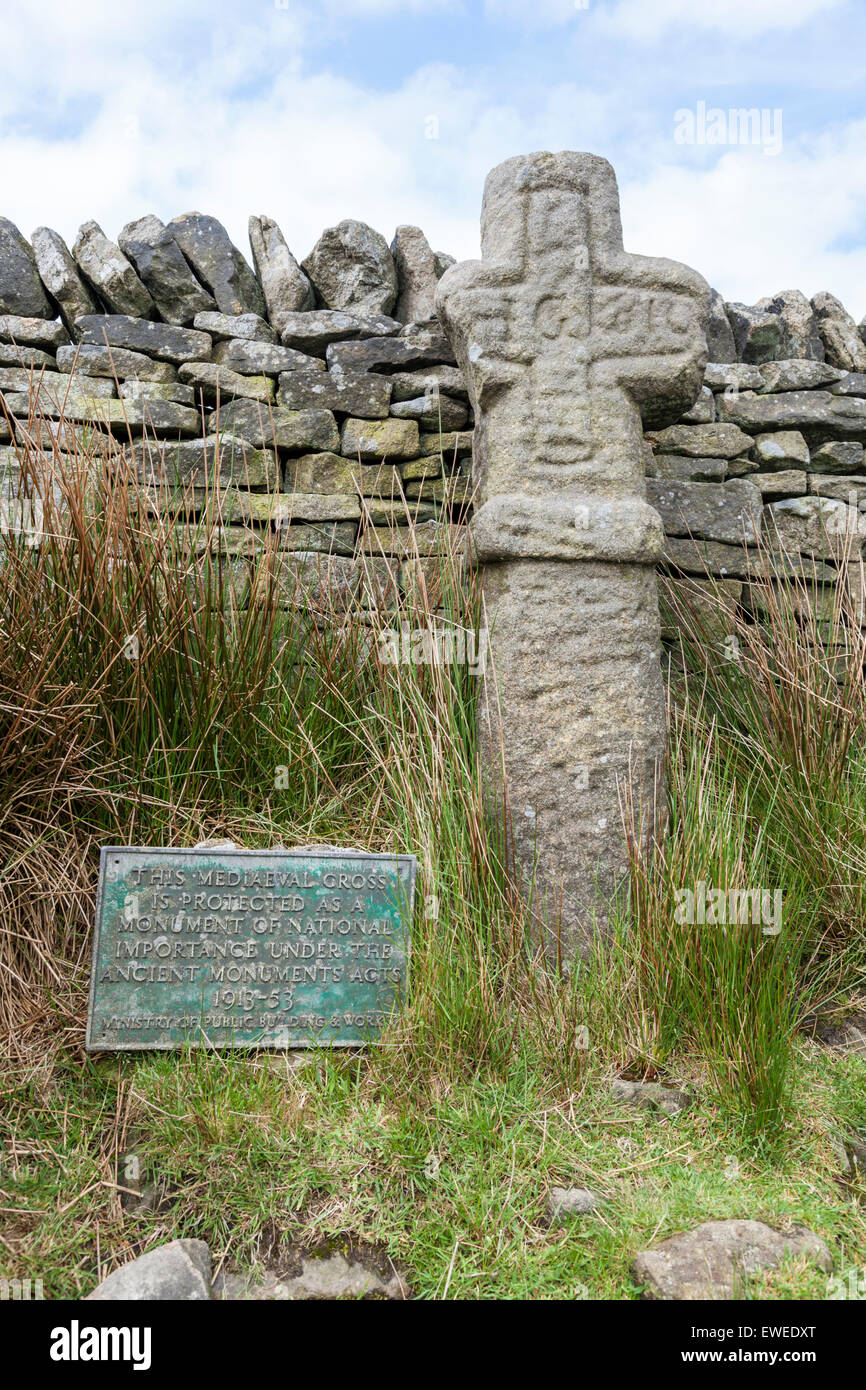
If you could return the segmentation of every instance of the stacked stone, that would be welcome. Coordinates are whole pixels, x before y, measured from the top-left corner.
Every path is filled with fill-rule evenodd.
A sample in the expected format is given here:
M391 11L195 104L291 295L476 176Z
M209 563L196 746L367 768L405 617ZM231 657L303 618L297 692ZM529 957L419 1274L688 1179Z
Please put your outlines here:
M0 390L18 439L63 455L83 445L83 430L102 432L110 453L133 464L152 511L169 511L194 545L205 530L194 523L215 503L219 508L218 546L229 557L254 555L275 530L278 548L299 558L329 554L333 578L345 591L375 573L395 589L410 579L407 556L435 554L446 526L462 520L468 508L472 418L462 374L434 315L434 289L452 258L433 252L419 228L399 227L390 247L374 229L350 219L326 231L300 266L275 223L265 216L249 219L253 271L216 220L193 212L165 224L151 215L128 224L113 244L94 221L82 226L71 251L54 231L40 227L29 245L11 223L0 219ZM3 420L5 486L17 468L17 453Z
M749 362L727 360L708 363L701 397L681 422L665 430L647 433L647 498L660 513L665 524L667 567L672 574L721 579L732 600L760 617L764 568L757 548L760 542L791 557L778 563L791 577L808 575L808 584L797 583L798 604L805 593L819 624L825 619L841 562L847 559L848 583L861 623L864 619L860 558L866 538L866 370L866 345L854 327L859 349L848 332L848 367L839 364L839 313L822 320L815 314L803 327L799 346L809 348L809 355ZM761 304L791 303L792 293ZM710 331L710 349L722 344ZM688 584L693 597L699 590L695 583ZM832 298L817 295L813 304Z
M288 558L289 590L311 556L329 555L330 574L342 593L361 593L372 575L377 594L396 593L415 579L418 555L429 580L446 528L469 518L473 421L465 381L434 313L435 287L452 259L432 250L419 228L399 226L390 247L374 229L351 219L327 230L300 265L272 218L250 217L251 268L217 219L191 212L164 224L152 215L130 222L112 244L95 222L84 223L71 250L50 228L38 228L28 243L11 221L0 220L0 499L14 493L20 443L51 449L61 462L99 432L108 455L133 463L154 512L168 509L195 545L205 529L194 525L218 494L218 547L234 558L257 553L271 530ZM866 320L858 326L833 295L784 291L753 306L726 302L714 291L707 333L710 359L701 396L678 424L647 434L647 498L663 517L667 539L666 568L675 575L722 579L737 602L758 604L759 537L807 557L820 553L820 576L832 583L842 554L859 557L866 527Z

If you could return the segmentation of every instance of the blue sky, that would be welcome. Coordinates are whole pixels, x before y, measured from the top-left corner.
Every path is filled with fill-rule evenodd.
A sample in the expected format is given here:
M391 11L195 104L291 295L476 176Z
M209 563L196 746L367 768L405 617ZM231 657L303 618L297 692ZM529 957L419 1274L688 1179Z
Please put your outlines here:
M93 216L113 238L125 222L152 210L165 219L193 208L220 216L246 254L246 216L261 211L277 218L298 258L305 256L323 228L349 215L368 221L390 239L398 222L421 224L434 246L462 258L477 254L480 198L485 175L500 159L537 149L585 149L610 157L620 181L626 248L686 260L731 298L749 301L786 288L831 289L859 319L866 311L866 5L863 0L590 0L586 8L572 0L150 0L80 0L11 8L6 1L4 82L0 94L0 167L5 172L2 211L28 233L45 222L72 240L81 221ZM726 120L725 143L682 143L686 112L697 113L742 108L766 112L764 144L742 144Z

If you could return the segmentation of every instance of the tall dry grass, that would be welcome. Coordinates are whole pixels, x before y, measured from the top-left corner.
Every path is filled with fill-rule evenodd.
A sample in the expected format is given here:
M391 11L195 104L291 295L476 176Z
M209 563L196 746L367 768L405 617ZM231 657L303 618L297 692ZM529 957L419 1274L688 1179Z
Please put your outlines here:
M104 435L57 426L49 449L37 413L16 430L23 494L44 503L39 544L23 529L5 529L0 558L0 1025L10 1046L79 1045L99 843L189 844L216 833L248 845L322 842L414 852L420 864L411 997L373 1064L408 1095L425 1096L434 1072L446 1078L479 1068L533 1067L571 1091L579 1088L586 1063L661 1075L686 1054L705 1068L712 1088L753 1133L778 1132L787 1114L794 1029L804 1013L862 983L864 796L862 636L837 585L829 620L802 614L795 595L775 585L770 555L759 622L718 587L711 621L681 593L669 595L683 639L671 671L670 832L654 857L635 859L628 910L614 942L565 974L539 955L527 933L528 912L515 889L505 817L490 820L478 771L475 716L480 683L466 663L383 661L388 632L479 632L484 620L477 576L447 539L433 560L368 557L364 603L324 581L324 559L287 585L279 534L265 527L250 537L250 554L218 555L227 497L214 482L201 494L167 486L157 501ZM675 920L677 892L700 881L724 888L783 887L786 919L778 937L751 928L715 933ZM724 660L719 627L737 640L738 660ZM825 638L839 636L828 658Z

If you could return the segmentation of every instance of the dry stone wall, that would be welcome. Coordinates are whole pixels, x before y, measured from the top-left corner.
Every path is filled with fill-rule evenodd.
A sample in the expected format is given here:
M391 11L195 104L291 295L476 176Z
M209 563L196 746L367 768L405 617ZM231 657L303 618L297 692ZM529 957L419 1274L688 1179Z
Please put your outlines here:
M276 222L265 216L249 218L253 270L216 219L192 212L164 224L151 214L127 225L113 244L94 221L83 225L71 249L49 228L38 228L29 244L11 222L0 218L0 497L16 495L23 445L52 450L61 463L98 434L113 458L132 462L154 512L169 508L195 544L196 522L219 486L219 547L233 559L254 554L275 530L291 594L291 570L303 570L311 556L329 555L328 574L344 595L379 575L382 593L396 593L411 556L430 556L439 548L443 529L461 523L468 507L473 419L461 373L433 311L436 284L454 258L433 251L419 228L399 226L391 244L364 223L348 220L326 231L302 265L294 258Z
M39 227L28 241L10 221L0 218L0 497L15 495L22 445L52 449L61 461L97 430L110 450L133 462L156 510L167 507L192 531L209 480L222 488L219 545L232 558L253 554L274 529L289 571L327 553L330 573L343 592L361 591L361 571L376 572L394 591L409 580L409 555L435 557L447 527L461 526L471 512L472 413L463 374L434 311L436 285L453 258L433 251L420 228L399 227L391 243L362 222L347 220L326 231L303 263L296 260L273 219L250 217L250 264L215 218L191 212L165 223L150 214L126 225L114 244L94 221L83 224L71 249L54 230ZM726 302L714 291L706 329L710 359L699 398L677 423L645 434L646 497L662 516L667 537L663 567L673 575L718 576L747 608L753 600L759 536L806 555L821 549L825 578L833 579L840 556L862 554L866 516L866 320L858 326L833 295L783 291L752 306Z

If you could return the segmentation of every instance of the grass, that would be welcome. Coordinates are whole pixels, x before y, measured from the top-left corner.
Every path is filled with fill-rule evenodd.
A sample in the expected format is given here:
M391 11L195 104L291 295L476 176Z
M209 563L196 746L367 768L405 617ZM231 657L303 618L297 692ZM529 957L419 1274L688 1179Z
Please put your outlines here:
M4 1217L6 1268L44 1281L47 1296L78 1296L113 1265L162 1240L181 1235L207 1239L216 1262L243 1269L272 1263L273 1232L310 1248L345 1237L381 1252L405 1275L415 1297L449 1298L551 1298L628 1299L638 1296L628 1270L635 1253L667 1235L710 1219L746 1216L776 1225L805 1224L824 1237L838 1254L838 1270L864 1265L866 1222L857 1191L840 1189L832 1140L837 1127L837 1061L805 1042L797 1050L795 1096L800 1117L782 1159L773 1164L737 1153L736 1136L723 1109L705 1102L673 1120L611 1104L607 1069L597 1061L585 1069L582 1087L569 1094L543 1080L543 1065L519 1055L502 1075L486 1069L454 1084L433 1080L423 1102L388 1085L387 1069L352 1058L321 1057L286 1075L262 1061L237 1055L127 1058L85 1067L63 1062L53 1068L51 1105L40 1104L32 1083L8 1099L22 1172L5 1177L3 1202L18 1209ZM609 1199L598 1215L551 1227L545 1199L552 1185L588 1185ZM125 1183L122 1153L139 1154L147 1178L162 1194L157 1208L137 1216L123 1209L115 1183ZM814 1270L802 1267L764 1297L824 1297ZM849 1094L865 1089L866 1065L848 1065Z
M668 594L682 639L670 662L669 836L661 849L634 862L628 911L605 948L563 976L533 953L524 908L510 887L507 850L486 812L475 759L476 680L464 666L383 664L376 657L378 632L393 622L478 628L478 581L446 550L441 597L420 560L403 600L348 610L315 587L287 590L275 533L254 553L219 563L211 553L226 499L212 486L187 532L147 513L137 477L94 436L80 445L71 433L61 459L22 449L24 484L47 501L41 545L7 532L0 561L0 1018L7 1054L1 1111L0 1269L5 1277L43 1277L48 1297L80 1294L124 1259L175 1235L202 1235L226 1267L249 1268L283 1245L347 1239L376 1249L401 1269L419 1298L637 1298L628 1270L635 1251L681 1228L728 1215L807 1224L834 1245L838 1272L866 1265L866 1231L859 1185L840 1186L839 1140L866 1133L866 1058L831 1054L802 1031L806 1016L855 1004L863 992L864 703L862 651L841 583L832 593L833 670L818 632L767 578L759 619L716 592L712 626L680 585ZM225 834L247 846L325 842L415 853L420 870L411 998L378 1047L360 1055L314 1054L296 1069L270 1054L194 1053L92 1059L81 1050L98 844L183 843ZM783 890L784 929L773 937L744 924L721 930L676 920L678 893L698 883ZM684 1084L695 1104L674 1120L615 1103L609 1081L619 1074ZM546 1201L552 1185L589 1185L607 1198L598 1215L552 1227ZM791 1266L744 1292L751 1298L807 1298L816 1293L815 1271ZM142 1210L123 1193L129 1151L139 1159L155 1199ZM739 660L723 660L718 616L739 644Z

